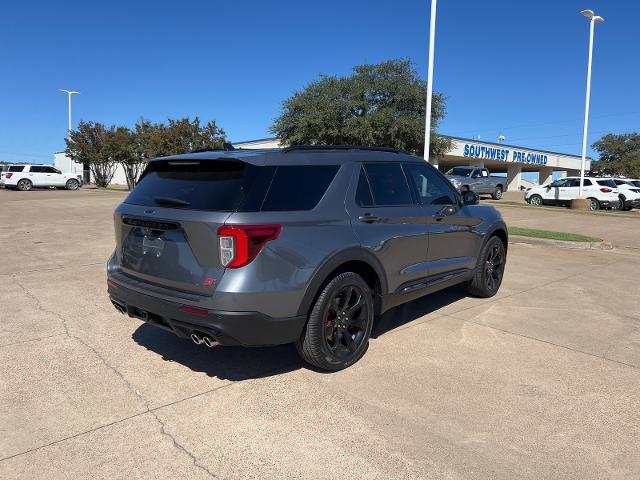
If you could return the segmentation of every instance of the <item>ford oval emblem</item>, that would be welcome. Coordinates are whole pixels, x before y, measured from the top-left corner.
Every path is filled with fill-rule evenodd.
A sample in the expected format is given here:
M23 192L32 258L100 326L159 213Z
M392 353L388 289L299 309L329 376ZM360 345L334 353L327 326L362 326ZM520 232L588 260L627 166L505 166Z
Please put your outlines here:
M143 212L146 214L154 214L155 212L156 211L152 209L148 209Z

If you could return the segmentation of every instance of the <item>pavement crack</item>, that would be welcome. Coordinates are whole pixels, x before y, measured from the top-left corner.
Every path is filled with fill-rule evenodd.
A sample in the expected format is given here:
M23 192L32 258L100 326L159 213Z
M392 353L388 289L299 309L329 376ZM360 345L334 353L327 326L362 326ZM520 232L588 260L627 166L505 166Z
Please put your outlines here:
M196 457L182 445L178 442L174 436L168 432L164 423L150 406L148 401L142 394L132 383L95 348L80 337L70 332L67 318L63 315L55 311L45 308L39 298L19 281L14 277L15 283L24 292L27 297L33 301L35 307L38 311L52 315L59 319L64 331L64 335L76 341L84 346L92 352L106 368L113 372L123 382L127 389L138 397L144 405L144 413L148 413L152 415L159 424L161 434L169 438L175 448L188 456L192 461L194 466L202 470L208 474L213 478L218 478L214 474L198 461Z

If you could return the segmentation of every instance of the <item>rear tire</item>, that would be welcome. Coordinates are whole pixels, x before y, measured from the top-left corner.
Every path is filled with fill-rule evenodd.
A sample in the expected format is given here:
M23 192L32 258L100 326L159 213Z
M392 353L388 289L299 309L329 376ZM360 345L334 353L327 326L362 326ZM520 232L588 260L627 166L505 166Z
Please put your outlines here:
M542 197L539 195L532 195L529 199L529 204L533 205L534 206L541 206L542 204Z
M300 338L296 343L296 347L301 357L310 364L327 371L337 371L349 367L358 361L366 352L373 322L374 306L370 288L360 276L352 272L345 272L335 277L325 286L315 302L304 330Z
M473 277L465 286L468 293L474 296L485 298L492 297L498 292L503 278L506 261L506 251L505 246L499 237L494 236L490 238L481 250L474 272Z
M66 183L65 188L68 190L78 190L80 186L79 181L76 179L69 179Z
M21 191L28 191L32 189L32 183L30 180L26 179L21 179L17 184L17 189Z
M600 209L600 203L597 199L593 198L589 198L590 204L590 210L594 211Z
M502 196L503 191L501 186L497 186L495 190L492 195L492 198L495 200L499 200L503 197Z

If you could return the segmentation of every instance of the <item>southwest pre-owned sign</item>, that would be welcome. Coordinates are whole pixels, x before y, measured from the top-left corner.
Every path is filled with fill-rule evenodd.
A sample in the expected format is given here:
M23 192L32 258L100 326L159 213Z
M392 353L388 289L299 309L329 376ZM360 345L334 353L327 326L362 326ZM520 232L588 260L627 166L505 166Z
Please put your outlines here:
M548 160L546 155L529 151L519 150L510 150L504 148L470 144L465 144L463 150L464 157L470 157L491 160L532 164L546 165Z

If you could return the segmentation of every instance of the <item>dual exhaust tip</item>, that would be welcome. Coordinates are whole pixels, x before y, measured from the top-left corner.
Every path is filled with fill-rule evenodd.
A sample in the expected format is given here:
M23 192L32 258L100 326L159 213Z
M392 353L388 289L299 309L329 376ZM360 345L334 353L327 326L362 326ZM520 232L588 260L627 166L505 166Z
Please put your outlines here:
M208 335L201 335L195 332L190 335L191 340L196 344L198 345L203 344L207 347L210 348L216 345L217 341L213 338Z

